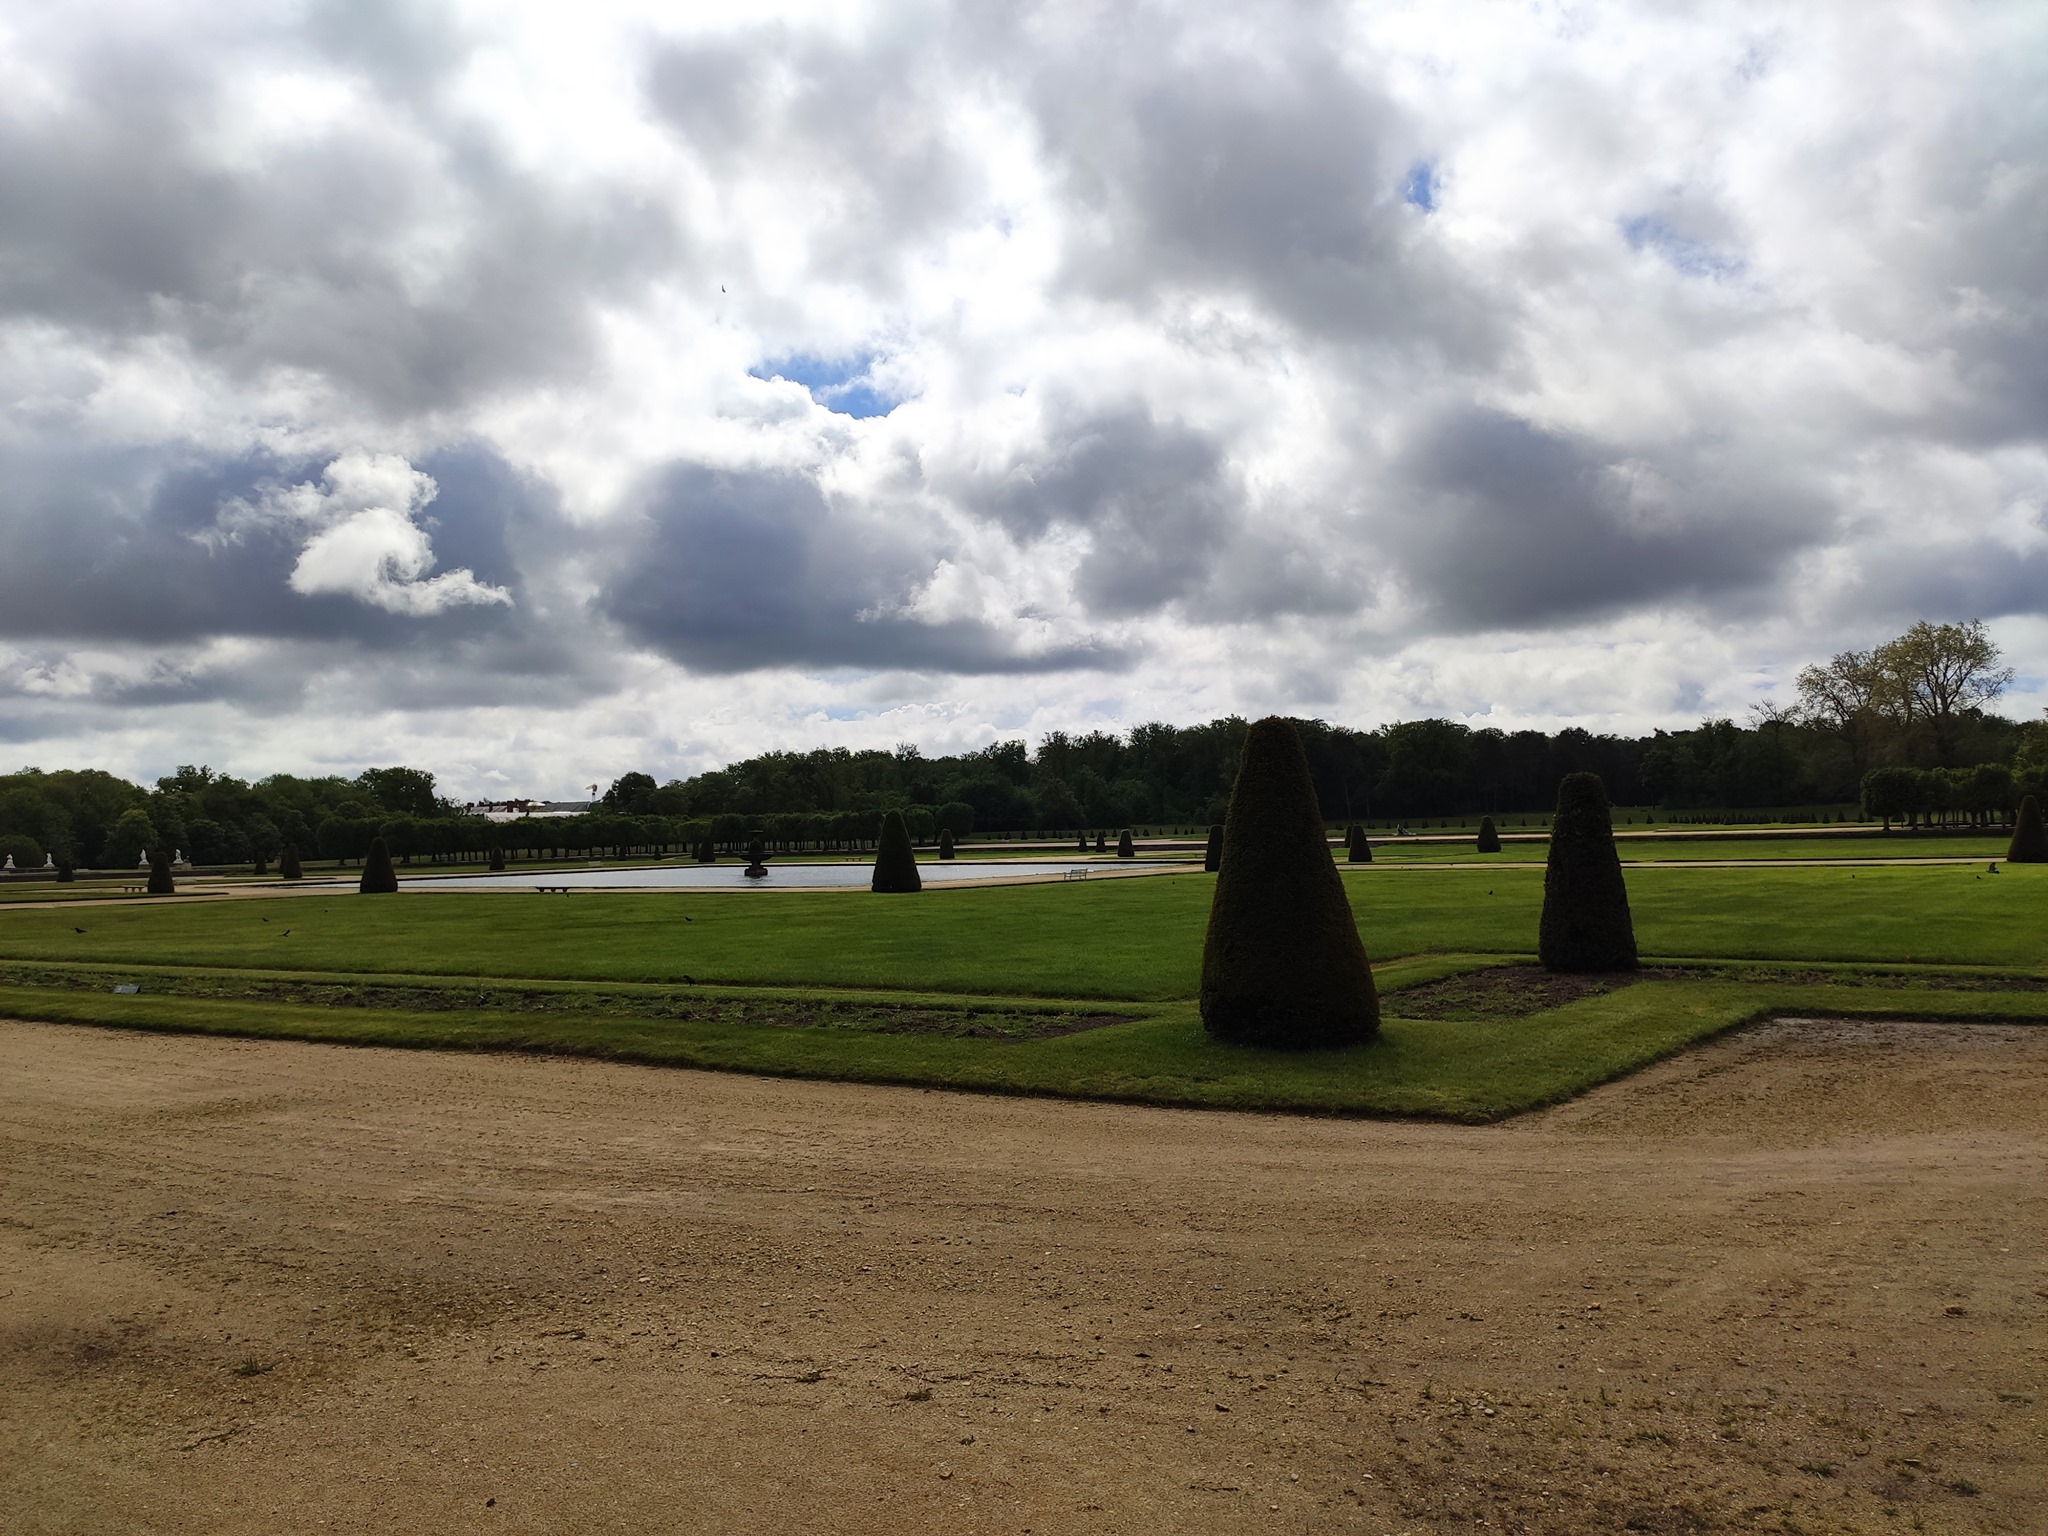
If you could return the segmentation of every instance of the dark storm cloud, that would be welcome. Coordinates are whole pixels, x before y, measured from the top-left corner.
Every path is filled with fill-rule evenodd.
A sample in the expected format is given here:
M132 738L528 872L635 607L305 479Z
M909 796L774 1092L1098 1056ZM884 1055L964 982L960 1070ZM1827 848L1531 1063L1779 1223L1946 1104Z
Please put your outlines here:
M1253 46L1241 34L1204 48L1175 35L1164 15L1127 9L1111 37L1088 35L1071 51L1040 59L1028 95L1052 165L1077 208L1069 246L1072 277L1087 287L1147 307L1174 287L1250 297L1319 341L1392 343L1475 361L1502 346L1498 300L1483 302L1425 240L1426 211L1409 196L1415 166L1427 147L1381 90L1339 64L1341 13L1307 5L1264 13Z
M887 292L900 283L900 267L920 242L950 230L985 192L985 176L972 145L957 141L948 124L958 82L943 36L929 39L922 29L888 29L854 44L796 34L778 25L726 37L665 44L654 50L646 73L648 100L659 119L722 184L751 173L812 189L804 235L812 269L821 276L847 277Z
M1789 555L1832 534L1829 512L1818 498L1749 469L1722 444L1683 447L1634 458L1584 438L1543 430L1503 412L1469 408L1442 416L1418 436L1396 465L1379 534L1411 589L1439 625L1461 630L1544 626L1656 603L1724 599L1779 580Z
M369 113L249 162L226 162L207 145L230 61L104 45L72 58L65 108L0 117L0 316L43 321L118 346L144 338L172 338L228 371L255 380L278 368L311 371L391 416L451 408L505 387L556 377L592 359L591 306L622 297L681 256L667 217L602 184L573 193L549 190L515 171L481 135L414 103L378 96Z
M0 637L183 645L222 635L346 642L376 650L486 636L505 641L531 626L522 578L508 540L525 529L543 530L556 516L552 491L518 474L489 449L469 444L424 457L416 466L435 476L440 492L418 518L433 539L437 572L468 566L480 581L509 590L512 604L463 604L426 616L401 615L340 594L301 595L288 585L308 530L278 521L255 523L222 538L218 520L226 504L261 501L266 491L320 479L322 461L287 462L262 451L222 461L185 451L122 455L48 452L0 454L0 542L9 554L0 564Z
M635 639L698 671L731 673L780 664L824 668L888 668L986 674L1124 665L1129 658L1113 648L1085 644L1027 653L989 626L968 622L927 623L892 612L910 599L943 555L912 532L832 505L812 480L800 474L720 470L680 463L661 474L651 487L637 531L624 547L601 607Z
M966 478L953 487L965 507L1001 523L1013 536L1028 542L1062 526L1088 533L1092 549L1074 573L1075 588L1092 613L1121 617L1154 611L1208 579L1218 547L1242 517L1242 497L1219 440L1176 423L1160 423L1141 405L1093 413L1055 412L1042 446L1016 460L998 475Z

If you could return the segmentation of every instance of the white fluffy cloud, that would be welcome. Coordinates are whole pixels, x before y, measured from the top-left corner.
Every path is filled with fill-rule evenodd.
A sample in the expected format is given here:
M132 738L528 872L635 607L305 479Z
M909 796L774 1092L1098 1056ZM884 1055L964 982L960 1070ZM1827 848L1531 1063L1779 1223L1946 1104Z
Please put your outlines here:
M396 614L421 618L463 605L512 603L507 589L479 582L471 570L460 568L428 577L436 562L429 533L415 519L439 493L435 480L396 455L354 452L340 456L327 465L320 481L269 489L256 504L237 499L224 503L214 528L201 538L210 541L245 537L253 526L282 524L305 540L287 579L291 590L304 596L341 595Z
M2016 709L2048 701L2048 12L2037 4L1348 4L1006 8L883 0L689 13L650 4L543 6L16 8L0 52L0 727L35 753L146 773L238 743L232 768L327 765L335 700L370 701L350 751L439 768L456 785L564 789L634 767L677 773L771 745L977 745L994 735L1287 708L1363 724L1432 712L1500 724L1679 725L1782 689L1802 663L1926 618L1988 618L2022 674Z

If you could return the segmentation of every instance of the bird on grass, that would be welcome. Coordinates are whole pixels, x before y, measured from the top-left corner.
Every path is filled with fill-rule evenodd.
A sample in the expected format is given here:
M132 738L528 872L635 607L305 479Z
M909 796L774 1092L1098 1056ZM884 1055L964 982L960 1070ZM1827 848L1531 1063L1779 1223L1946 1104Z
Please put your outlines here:
M74 926L74 933L83 934L87 931L81 927Z

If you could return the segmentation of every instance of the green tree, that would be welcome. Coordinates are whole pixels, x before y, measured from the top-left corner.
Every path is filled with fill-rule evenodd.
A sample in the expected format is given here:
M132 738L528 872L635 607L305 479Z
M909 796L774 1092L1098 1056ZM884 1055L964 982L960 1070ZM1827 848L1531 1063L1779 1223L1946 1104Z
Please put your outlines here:
M1887 683L1884 671L1871 652L1847 651L1836 654L1826 665L1806 666L1798 676L1798 716L1808 724L1835 735L1846 752L1852 779L1859 783L1867 770L1875 733L1880 727Z
M1539 931L1539 959L1547 969L1564 973L1636 970L1638 962L1625 884L1614 840L1605 788L1597 775L1576 772L1562 779L1552 824Z
M432 818L445 810L435 791L436 776L428 771L400 766L367 769L357 777L356 784L376 806L389 813Z
M108 833L102 858L102 866L112 868L130 868L163 845L158 830L147 812L136 806L121 813Z
M1959 722L1966 713L1981 709L1999 696L2015 677L2012 668L1999 666L2000 653L1981 621L1938 625L1923 621L1913 624L1904 635L1878 648L1874 658L1884 680L1880 690L1904 721L1924 725L1930 735L1937 767L1954 766Z
M1319 805L1298 734L1290 721L1271 716L1249 728L1224 827L1223 854L1205 940L1199 1007L1207 1031L1221 1040L1278 1048L1307 1048L1346 1045L1369 1039L1377 1032L1380 1010L1367 956L1326 840Z
M1917 808L1920 789L1920 775L1910 767L1891 766L1867 770L1861 782L1861 803L1864 816L1880 818L1885 832L1891 832L1894 820L1909 819Z

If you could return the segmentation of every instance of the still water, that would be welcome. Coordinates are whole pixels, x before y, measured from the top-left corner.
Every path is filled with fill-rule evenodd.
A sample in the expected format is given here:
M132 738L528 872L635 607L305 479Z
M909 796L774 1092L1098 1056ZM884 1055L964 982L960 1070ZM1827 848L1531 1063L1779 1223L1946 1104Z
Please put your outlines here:
M486 875L406 878L401 889L531 890L535 887L681 889L798 889L867 887L873 874L871 861L840 863L782 863L770 859L766 876L748 880L741 860L702 865L602 868L548 867ZM925 884L1019 876L1060 877L1089 865L1019 861L983 862L919 860L919 873ZM1097 874L1161 872L1172 865L1095 866Z

